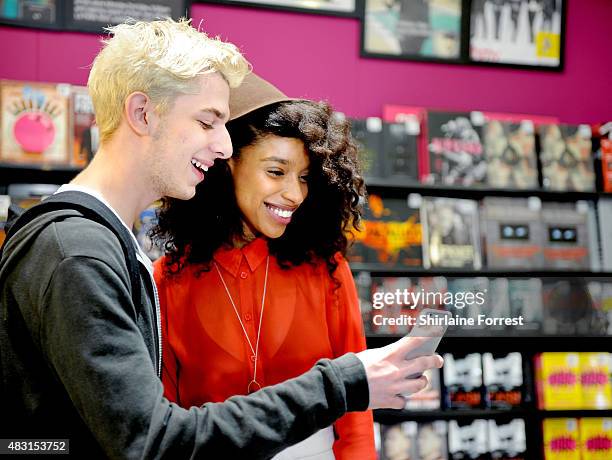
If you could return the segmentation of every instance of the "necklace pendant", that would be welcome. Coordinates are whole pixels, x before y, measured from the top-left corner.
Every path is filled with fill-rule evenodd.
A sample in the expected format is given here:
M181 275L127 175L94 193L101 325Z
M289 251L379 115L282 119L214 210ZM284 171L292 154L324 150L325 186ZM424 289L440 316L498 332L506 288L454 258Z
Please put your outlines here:
M262 388L260 384L255 380L250 381L247 388L247 393L250 394L251 394L261 389Z

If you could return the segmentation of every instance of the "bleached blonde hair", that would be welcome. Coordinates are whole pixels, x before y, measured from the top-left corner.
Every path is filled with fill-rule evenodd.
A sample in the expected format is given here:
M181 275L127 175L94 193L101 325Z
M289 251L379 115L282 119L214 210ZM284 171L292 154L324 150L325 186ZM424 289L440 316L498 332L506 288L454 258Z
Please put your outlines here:
M139 91L149 95L159 114L163 114L170 108L175 96L197 92L194 82L196 76L217 72L226 80L231 88L237 87L251 70L251 66L235 45L210 37L192 27L189 20L183 19L177 21L167 19L147 22L128 22L106 29L114 36L103 40L103 48L94 60L88 79L88 87L92 99L101 142L108 140L117 129L122 119L125 101L131 93Z

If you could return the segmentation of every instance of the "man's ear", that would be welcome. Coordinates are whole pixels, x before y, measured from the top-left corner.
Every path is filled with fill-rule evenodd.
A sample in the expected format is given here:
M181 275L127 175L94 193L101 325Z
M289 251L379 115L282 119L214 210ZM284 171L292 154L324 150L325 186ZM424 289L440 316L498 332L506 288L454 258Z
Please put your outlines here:
M129 95L125 102L125 117L131 129L137 134L141 136L151 135L153 126L152 125L153 120L156 115L154 112L154 106L150 98L147 94L140 92L134 92Z

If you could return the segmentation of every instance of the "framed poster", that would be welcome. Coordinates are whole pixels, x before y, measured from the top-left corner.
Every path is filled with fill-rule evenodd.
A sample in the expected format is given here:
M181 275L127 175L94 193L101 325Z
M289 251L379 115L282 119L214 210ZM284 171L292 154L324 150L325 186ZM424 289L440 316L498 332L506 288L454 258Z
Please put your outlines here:
M121 23L128 19L141 20L145 21L170 17L176 19L183 17L189 17L188 0L65 0L64 29L100 33L104 32L104 27Z
M472 0L470 15L469 60L475 63L487 63L560 70L563 65L564 32L566 0Z
M0 0L0 24L14 25L27 27L51 29L57 29L61 28L63 18L61 4L60 0Z
M361 36L361 51L363 56L374 57L393 57L403 59L463 62L465 44L462 39L468 22L463 13L465 1L459 0L365 0Z
M357 13L356 2L360 0L198 0L199 3L211 3L232 5L254 7L286 11L302 12L325 15L337 16L356 17Z

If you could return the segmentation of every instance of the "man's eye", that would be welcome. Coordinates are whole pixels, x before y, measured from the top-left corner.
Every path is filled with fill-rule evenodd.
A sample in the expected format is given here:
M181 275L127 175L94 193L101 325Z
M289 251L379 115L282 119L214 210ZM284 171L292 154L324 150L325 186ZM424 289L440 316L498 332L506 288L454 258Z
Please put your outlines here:
M211 124L198 120L198 122L203 129L211 129L213 128L212 124Z

